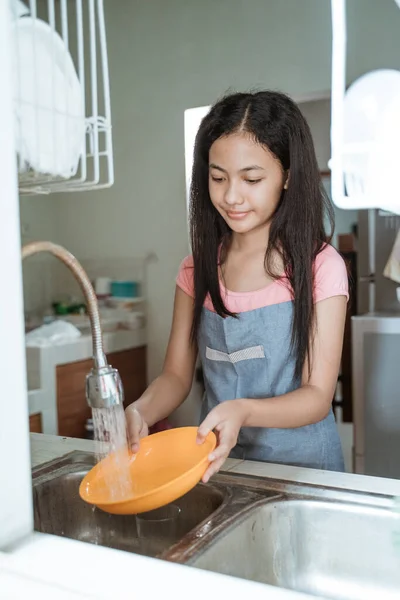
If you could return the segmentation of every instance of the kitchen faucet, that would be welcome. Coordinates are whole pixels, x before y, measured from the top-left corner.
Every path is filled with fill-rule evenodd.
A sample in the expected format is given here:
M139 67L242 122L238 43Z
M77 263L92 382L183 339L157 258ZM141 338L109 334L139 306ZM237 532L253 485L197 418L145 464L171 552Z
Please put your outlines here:
M118 371L107 364L106 357L103 348L103 344L99 312L96 294L86 272L76 258L67 250L61 246L47 241L30 242L22 247L22 259L41 252L48 252L63 262L71 271L78 282L85 297L90 320L93 348L93 356L94 366L86 378L86 399L91 408L107 408L117 405L123 404L124 396L122 383Z

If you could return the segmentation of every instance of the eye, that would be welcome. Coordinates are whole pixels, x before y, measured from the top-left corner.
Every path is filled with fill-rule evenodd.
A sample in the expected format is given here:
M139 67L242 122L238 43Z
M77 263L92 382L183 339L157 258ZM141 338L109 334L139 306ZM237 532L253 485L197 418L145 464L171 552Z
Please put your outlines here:
M219 177L211 176L212 181L217 182L215 183L219 183L223 181L224 179L221 177L217 178Z
M245 180L248 184L253 185L258 183L262 180L260 179L247 179Z

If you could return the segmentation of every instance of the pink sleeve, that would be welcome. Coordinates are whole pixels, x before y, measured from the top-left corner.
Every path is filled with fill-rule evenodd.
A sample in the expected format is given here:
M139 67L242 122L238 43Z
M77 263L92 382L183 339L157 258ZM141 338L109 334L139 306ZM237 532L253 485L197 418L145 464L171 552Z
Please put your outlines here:
M331 297L341 295L346 296L347 300L349 298L348 283L348 275L345 263L343 259L337 251L331 246L327 245L317 256L315 262L314 303Z
M194 280L193 271L194 265L192 256L188 256L182 261L176 280L177 285L187 294L192 297L194 297Z

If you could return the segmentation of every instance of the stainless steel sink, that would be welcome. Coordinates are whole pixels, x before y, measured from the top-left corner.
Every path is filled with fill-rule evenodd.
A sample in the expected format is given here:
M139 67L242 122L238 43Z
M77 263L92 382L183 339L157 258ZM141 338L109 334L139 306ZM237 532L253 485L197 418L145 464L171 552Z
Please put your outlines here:
M87 505L78 496L79 482L94 463L93 454L74 452L33 471L35 530L138 553L159 557L167 560L289 589L305 592L311 595L336 600L400 600L400 555L395 551L394 534L400 530L400 516L392 510L393 499L382 495L370 495L316 486L307 486L283 481L231 474L219 474L207 485L200 484L177 502L181 508L181 517L175 540L160 539L156 550L150 550L137 535L135 517L110 515Z
M288 497L277 499L260 506L234 526L227 529L199 555L190 561L193 566L251 580L307 593L319 597L346 600L389 599L400 600L400 554L395 551L394 540L395 531L400 531L400 518L393 512L391 500L383 497L309 488L290 486Z
M95 463L93 454L81 452L72 452L64 457L53 461L33 470L33 488L34 522L35 530L45 533L57 535L149 556L161 556L169 551L175 542L186 540L189 532L197 539L202 539L202 524L206 521L213 531L211 516L218 514L222 506L226 508L234 506L234 511L247 508L259 496L256 491L247 492L243 489L240 494L233 494L231 485L227 484L199 485L186 495L175 502L181 510L175 534L175 540L165 539L161 536L151 540L143 540L138 537L135 516L111 515L89 505L81 500L78 491L81 480Z

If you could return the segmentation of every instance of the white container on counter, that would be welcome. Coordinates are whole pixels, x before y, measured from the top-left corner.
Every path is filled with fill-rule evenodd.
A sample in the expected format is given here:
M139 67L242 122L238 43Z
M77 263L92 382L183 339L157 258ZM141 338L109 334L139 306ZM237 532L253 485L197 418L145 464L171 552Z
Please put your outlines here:
M140 312L127 312L121 321L121 327L131 330L140 329L145 326L145 317L144 313Z
M97 279L96 277L94 284L96 296L100 298L107 297L110 295L111 283L111 279L106 277L98 277Z

